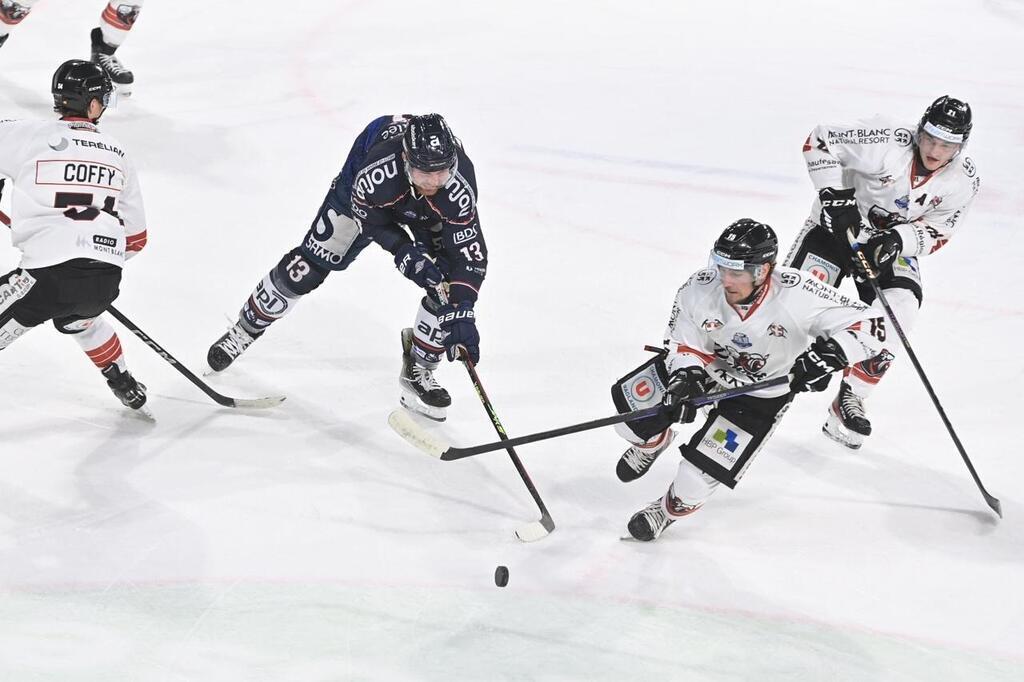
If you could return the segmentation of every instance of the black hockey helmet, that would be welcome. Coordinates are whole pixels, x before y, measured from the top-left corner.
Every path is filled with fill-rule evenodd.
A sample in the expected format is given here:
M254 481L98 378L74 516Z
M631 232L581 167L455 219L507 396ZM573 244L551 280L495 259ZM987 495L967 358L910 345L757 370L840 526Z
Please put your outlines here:
M918 127L918 135L923 131L943 141L962 145L966 144L972 128L972 113L969 104L963 101L945 95L938 98L925 110Z
M97 99L106 107L109 103L109 98L114 89L110 79L100 66L92 62L81 60L68 60L59 66L53 76L51 90L54 100L54 111L63 115L74 114L85 116L92 100Z
M736 221L727 227L716 241L711 253L711 266L732 270L745 270L752 276L755 289L760 287L771 273L776 261L778 250L778 239L772 228L766 224L746 218ZM763 265L769 266L766 270Z
M778 239L772 228L766 224L745 218L736 221L726 228L714 244L713 253L716 263L736 270L749 265L774 264L778 253Z
M418 170L429 172L453 168L457 162L456 141L447 124L441 115L434 113L411 117L403 137L403 147L408 165Z

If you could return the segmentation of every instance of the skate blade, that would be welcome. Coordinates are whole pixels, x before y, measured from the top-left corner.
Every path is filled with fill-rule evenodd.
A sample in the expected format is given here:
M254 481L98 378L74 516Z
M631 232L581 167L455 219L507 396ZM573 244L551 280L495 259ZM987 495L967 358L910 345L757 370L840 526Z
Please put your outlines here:
M822 431L828 438L841 445L853 450L859 449L863 445L864 436L851 431L842 425L841 421L830 410L825 423L822 427Z
M409 411L420 415L437 422L442 422L446 421L446 408L441 408L429 406L422 403L416 396L411 394L403 389L400 399L400 403L402 407Z
M155 416L148 406L149 405L144 405L136 409L128 408L132 415L146 422L153 423L157 422Z

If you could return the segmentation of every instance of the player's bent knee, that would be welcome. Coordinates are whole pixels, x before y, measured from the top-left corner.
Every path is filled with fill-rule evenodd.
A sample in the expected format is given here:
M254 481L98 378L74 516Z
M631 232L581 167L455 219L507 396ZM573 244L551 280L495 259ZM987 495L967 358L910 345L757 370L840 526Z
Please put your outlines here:
M315 263L301 252L301 249L297 247L284 256L271 273L271 279L274 285L285 297L294 298L308 294L320 286L325 280L330 271Z

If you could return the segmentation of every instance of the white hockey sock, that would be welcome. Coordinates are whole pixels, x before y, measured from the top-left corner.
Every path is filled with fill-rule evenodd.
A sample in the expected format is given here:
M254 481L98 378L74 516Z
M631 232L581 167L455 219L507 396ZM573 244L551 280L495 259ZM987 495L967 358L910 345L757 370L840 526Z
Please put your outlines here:
M297 295L276 285L273 270L262 279L241 309L239 316L243 327L252 334L257 334L261 333L274 322L282 318L292 310L300 299L302 295Z
M6 2L0 3L0 37L9 34L13 26L17 25L28 15L32 8L39 0L15 0L12 2Z
M699 509L713 493L717 488L720 482L702 472L686 459L681 459L676 477L663 499L663 506L670 518L679 518Z
M445 350L442 344L444 333L439 327L436 315L427 306L434 307L425 296L420 302L413 328L413 344L412 348L413 356L417 364L432 369L437 367Z
M111 324L103 318L99 317L88 320L83 320L74 324L83 326L83 331L71 335L94 364L101 370L112 364L116 364L121 371L126 371L126 364L119 339Z
M144 0L110 0L101 15L100 26L104 42L115 48L123 43L139 15Z
M897 333L886 315L880 302L877 300L870 306L885 318L887 345L879 355L851 366L844 374L844 378L856 395L863 399L868 397L888 370L898 351L902 350ZM908 335L918 316L919 306L917 299L912 292L906 289L888 289L883 291L903 331Z
M662 445L665 439L669 437L670 433L670 428L645 441L634 433L625 423L618 423L613 426L617 434L632 445L640 447L647 450L653 450Z

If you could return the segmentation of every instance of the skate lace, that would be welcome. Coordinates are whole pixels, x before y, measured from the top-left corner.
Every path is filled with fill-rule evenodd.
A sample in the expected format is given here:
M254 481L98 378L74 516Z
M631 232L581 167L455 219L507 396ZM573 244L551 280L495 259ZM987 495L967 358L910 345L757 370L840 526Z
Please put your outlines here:
M412 372L414 381L420 386L428 391L441 388L440 384L435 380L432 370L417 364L413 366Z
M97 56L100 63L103 68L110 73L120 75L128 72L128 69L124 67L115 55L99 54Z
M624 460L633 470L638 472L648 467L652 463L659 453L658 449L650 450L641 449L639 446L632 446L624 455Z
M239 355L253 342L254 338L247 333L237 325L230 327L227 335L218 345L234 359Z
M642 513L648 524L657 534L666 527L669 521L666 513L662 507L661 500L658 500L644 509Z
M851 390L844 390L840 396L839 401L842 412L845 417L855 417L866 418L866 412L861 398Z

